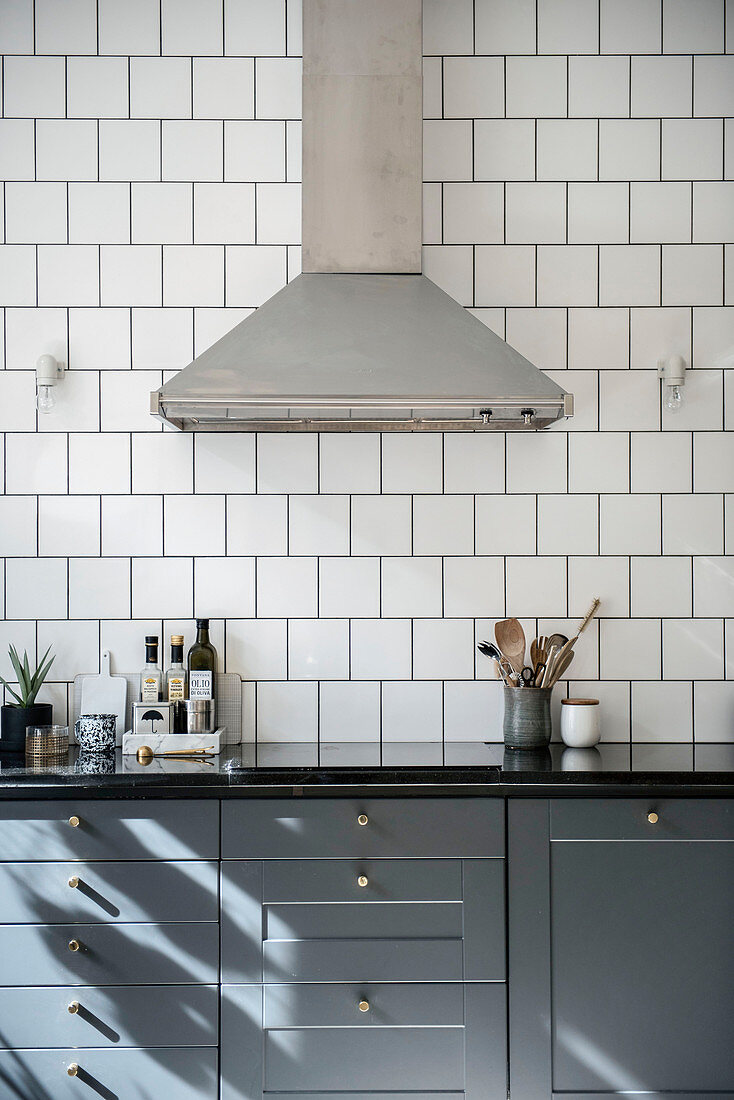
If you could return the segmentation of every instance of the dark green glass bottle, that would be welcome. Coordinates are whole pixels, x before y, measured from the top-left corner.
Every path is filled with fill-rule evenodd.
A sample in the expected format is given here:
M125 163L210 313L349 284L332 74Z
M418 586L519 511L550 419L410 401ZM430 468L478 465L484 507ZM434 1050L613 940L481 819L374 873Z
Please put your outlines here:
M209 619L196 619L197 631L196 641L189 650L187 655L188 685L189 699L194 700L216 699L216 691L217 653L209 638Z

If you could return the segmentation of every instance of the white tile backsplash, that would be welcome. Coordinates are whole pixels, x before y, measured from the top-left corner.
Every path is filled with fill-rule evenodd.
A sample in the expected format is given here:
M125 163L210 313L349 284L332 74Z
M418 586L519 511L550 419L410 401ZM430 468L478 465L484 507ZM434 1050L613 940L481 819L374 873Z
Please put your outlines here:
M69 597L68 615L70 619L123 619L130 615L130 559L121 557L101 558L70 558L68 575Z
M296 680L347 680L349 676L349 623L344 619L291 619L289 623L288 639L289 653L289 678Z
M262 618L310 617L318 615L318 562L316 558L270 558L264 557L257 560L256 583L257 615Z
M419 558L415 557L384 557L381 563L381 613L387 618L441 616L443 608L442 579L442 561L440 557Z
M211 615L226 668L248 680L248 737L262 740L491 740L499 737L501 688L474 646L504 614L519 614L527 632L573 631L595 593L603 599L599 617L578 644L569 691L602 699L604 741L730 740L734 695L723 678L734 647L732 444L732 163L724 164L724 117L734 111L732 60L725 52L721 0L425 0L425 272L577 398L575 420L540 434L183 434L164 430L148 415L148 394L294 277L300 265L300 35L297 5L280 0L131 0L123 8L112 0L10 4L0 24L4 80L0 143L0 296L4 309L0 372L0 551L5 557L2 638L58 651L51 692L61 715L67 679L97 668L100 643L114 652L118 672L137 666L143 633L191 628L191 614ZM44 351L70 366L51 416L35 414L33 366ZM679 415L662 409L655 362L677 353L691 365Z
M690 679L718 680L723 678L724 668L723 648L724 633L721 619L690 619L679 618L663 620L663 678L678 680Z
M42 496L38 498L38 533L39 555L44 556L64 555L97 557L100 553L100 498L96 496ZM124 554L128 551L122 540L114 539L113 545L108 542L107 549L102 539L102 553ZM157 542L156 554L161 552L160 531L154 531L154 538ZM160 528L160 509L152 520ZM130 498L118 497L110 499L128 502Z
M349 553L349 497L340 495L295 495L290 498L289 509L289 553L293 555L344 555Z
M349 617L356 618L380 617L381 591L380 559L376 557L322 557L319 562L319 585L318 606L320 615L329 618Z
M334 682L325 681L320 684L319 699L319 727L321 741L336 743L348 741L353 742L375 742L379 740L380 730L380 684L373 682L338 681Z

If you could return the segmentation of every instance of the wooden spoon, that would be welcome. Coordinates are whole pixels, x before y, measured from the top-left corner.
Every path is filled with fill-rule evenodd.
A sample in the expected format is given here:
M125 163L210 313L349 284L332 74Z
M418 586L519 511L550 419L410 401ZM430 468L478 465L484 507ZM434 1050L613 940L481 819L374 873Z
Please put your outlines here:
M550 680L545 686L552 688L555 683L559 680L570 664L573 659L574 654L573 650L570 646L558 658L554 665Z
M545 663L547 654L546 639L543 635L532 641L530 647L531 666L536 669L540 663Z
M522 626L516 618L510 618L499 622L495 626L495 638L500 649L517 673L520 674L525 664L525 656L526 640Z

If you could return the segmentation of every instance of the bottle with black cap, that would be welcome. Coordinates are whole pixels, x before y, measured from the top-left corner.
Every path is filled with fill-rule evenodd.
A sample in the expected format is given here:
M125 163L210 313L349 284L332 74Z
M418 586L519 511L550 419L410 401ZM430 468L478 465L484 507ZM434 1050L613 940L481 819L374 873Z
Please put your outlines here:
M209 619L200 618L196 620L197 632L196 641L188 651L187 660L189 697L190 701L201 700L215 700L216 689L217 653L209 638Z
M160 701L162 684L162 673L158 663L158 636L146 636L145 640L146 654L146 663L141 673L141 701L153 703Z

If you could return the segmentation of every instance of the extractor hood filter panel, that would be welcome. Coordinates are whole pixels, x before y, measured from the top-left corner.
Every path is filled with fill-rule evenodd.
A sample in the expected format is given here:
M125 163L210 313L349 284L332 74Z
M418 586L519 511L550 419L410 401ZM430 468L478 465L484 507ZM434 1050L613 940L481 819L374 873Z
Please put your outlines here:
M358 430L453 428L542 427L570 411L564 391L429 280L421 275L339 275L303 274L232 330L154 394L158 413L180 427L200 430L247 426L288 430Z

